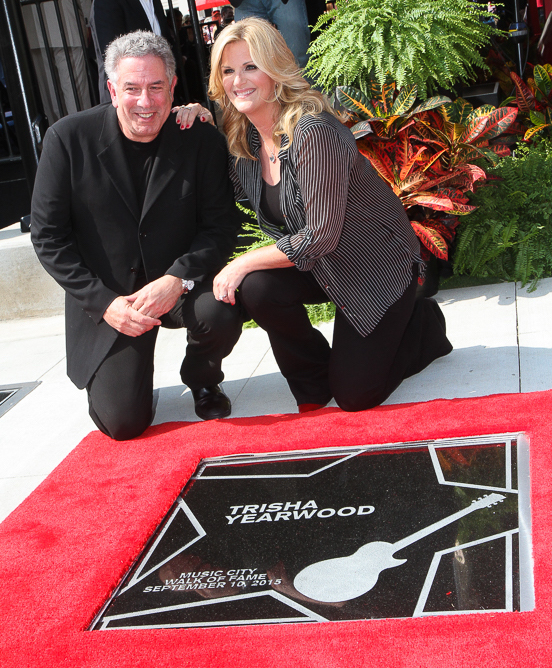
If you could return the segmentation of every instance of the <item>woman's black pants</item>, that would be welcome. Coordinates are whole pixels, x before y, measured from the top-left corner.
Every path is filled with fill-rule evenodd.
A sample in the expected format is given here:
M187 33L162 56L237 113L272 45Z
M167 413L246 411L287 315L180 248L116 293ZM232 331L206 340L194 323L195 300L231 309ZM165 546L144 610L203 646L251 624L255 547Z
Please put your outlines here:
M379 405L396 389L403 379L421 371L435 359L449 353L453 348L446 337L444 317L435 300L415 298L417 282L416 275L402 296L389 308L372 333L365 337L358 333L337 308L331 347L320 331L311 325L304 304L325 303L329 299L310 272L302 272L293 267L253 272L244 279L239 291L240 299L246 311L268 334L276 360L298 404L309 403L326 404L333 396L339 407L347 411L359 411Z

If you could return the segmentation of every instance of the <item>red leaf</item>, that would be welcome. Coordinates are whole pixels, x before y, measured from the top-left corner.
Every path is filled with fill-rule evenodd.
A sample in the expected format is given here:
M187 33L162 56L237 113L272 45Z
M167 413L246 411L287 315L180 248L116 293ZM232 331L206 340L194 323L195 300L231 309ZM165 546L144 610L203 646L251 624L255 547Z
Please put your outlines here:
M427 229L432 229L439 233L446 241L450 242L454 239L455 233L454 227L447 227L442 221L442 219L429 218L422 221L413 221L418 223ZM456 217L450 216L451 219Z
M473 184L478 180L486 178L486 172L478 166L471 164L464 164L459 166L458 165L458 169L465 174L471 184L470 190L473 190Z
M494 152L496 154L500 157L505 157L510 155L511 154L511 150L507 145L501 144L494 144L496 145L491 145L488 147L490 151Z
M406 193L410 190L412 190L418 186L422 187L417 189L425 190L425 185L426 177L423 172L418 171L408 176L400 182L400 190Z
M446 187L438 189L438 194L448 197L453 201L464 204L468 203L469 199L465 195L463 191L459 189L450 187Z
M535 108L535 99L531 90L515 72L510 72L510 76L516 88L516 100L520 111L527 112Z
M376 151L373 146L364 140L360 140L357 144L360 152L369 160L372 165L384 180L393 186L395 181L392 162L385 152L381 151Z
M486 127L489 118L487 115L482 117L477 117L469 123L465 130L459 138L459 142L468 144L472 142L481 135Z
M402 180L406 178L414 165L421 155L423 153L427 150L426 147L421 147L403 166L398 177Z
M448 260L448 248L446 243L441 234L431 229L426 227L422 224L417 222L411 222L412 226L416 234L425 247L427 248L437 257L444 260Z
M424 171L428 170L430 167L434 166L435 170L440 173L442 171L441 164L439 160L440 156L444 154L448 150L445 148L440 151L430 158L427 163L424 167Z
M435 195L427 194L415 196L411 199L418 204L434 210L443 211L451 211L454 207L452 201L447 197L439 197Z
M496 137L506 131L515 121L518 113L518 109L511 107L502 107L493 111L488 118L488 122L484 132L480 136L481 140L482 138L489 140Z
M395 157L395 161L398 167L402 168L404 164L408 162L412 154L412 147L410 143L408 133L403 133L398 139L396 143Z
M458 203L458 204L455 203L451 212L452 213L458 215L466 215L470 213L478 208L477 206L470 205Z

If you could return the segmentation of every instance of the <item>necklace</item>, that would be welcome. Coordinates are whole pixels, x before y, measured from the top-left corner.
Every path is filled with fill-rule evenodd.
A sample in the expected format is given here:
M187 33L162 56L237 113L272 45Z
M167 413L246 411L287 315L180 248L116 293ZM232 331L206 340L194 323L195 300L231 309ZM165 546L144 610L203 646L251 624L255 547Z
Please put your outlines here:
M276 148L275 143L272 150L270 150L267 144L260 134L259 132L259 135L269 154L269 159L272 164L276 163L277 157L275 153Z

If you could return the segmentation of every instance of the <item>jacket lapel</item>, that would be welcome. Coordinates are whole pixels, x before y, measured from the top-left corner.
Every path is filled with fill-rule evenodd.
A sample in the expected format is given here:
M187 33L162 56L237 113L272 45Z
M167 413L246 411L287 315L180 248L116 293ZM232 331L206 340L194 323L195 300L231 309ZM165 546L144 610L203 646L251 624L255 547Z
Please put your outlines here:
M123 144L122 135L118 121L115 107L109 106L106 110L105 120L100 137L100 142L103 147L98 154L98 159L108 174L114 186L137 222L141 219L137 200L126 159Z

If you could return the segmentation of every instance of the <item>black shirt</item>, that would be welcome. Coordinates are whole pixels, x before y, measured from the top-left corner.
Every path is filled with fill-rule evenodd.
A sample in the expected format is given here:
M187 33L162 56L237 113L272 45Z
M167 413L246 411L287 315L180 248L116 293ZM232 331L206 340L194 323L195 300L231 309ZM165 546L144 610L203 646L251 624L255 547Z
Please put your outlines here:
M155 158L160 141L160 133L153 141L147 142L139 142L131 140L123 135L123 141L124 149L131 177L134 187L140 211L142 211L146 192L153 167Z
M260 209L267 220L284 234L288 232L286 227L285 220L280 207L280 182L274 185L270 185L262 178L262 184L260 204Z

